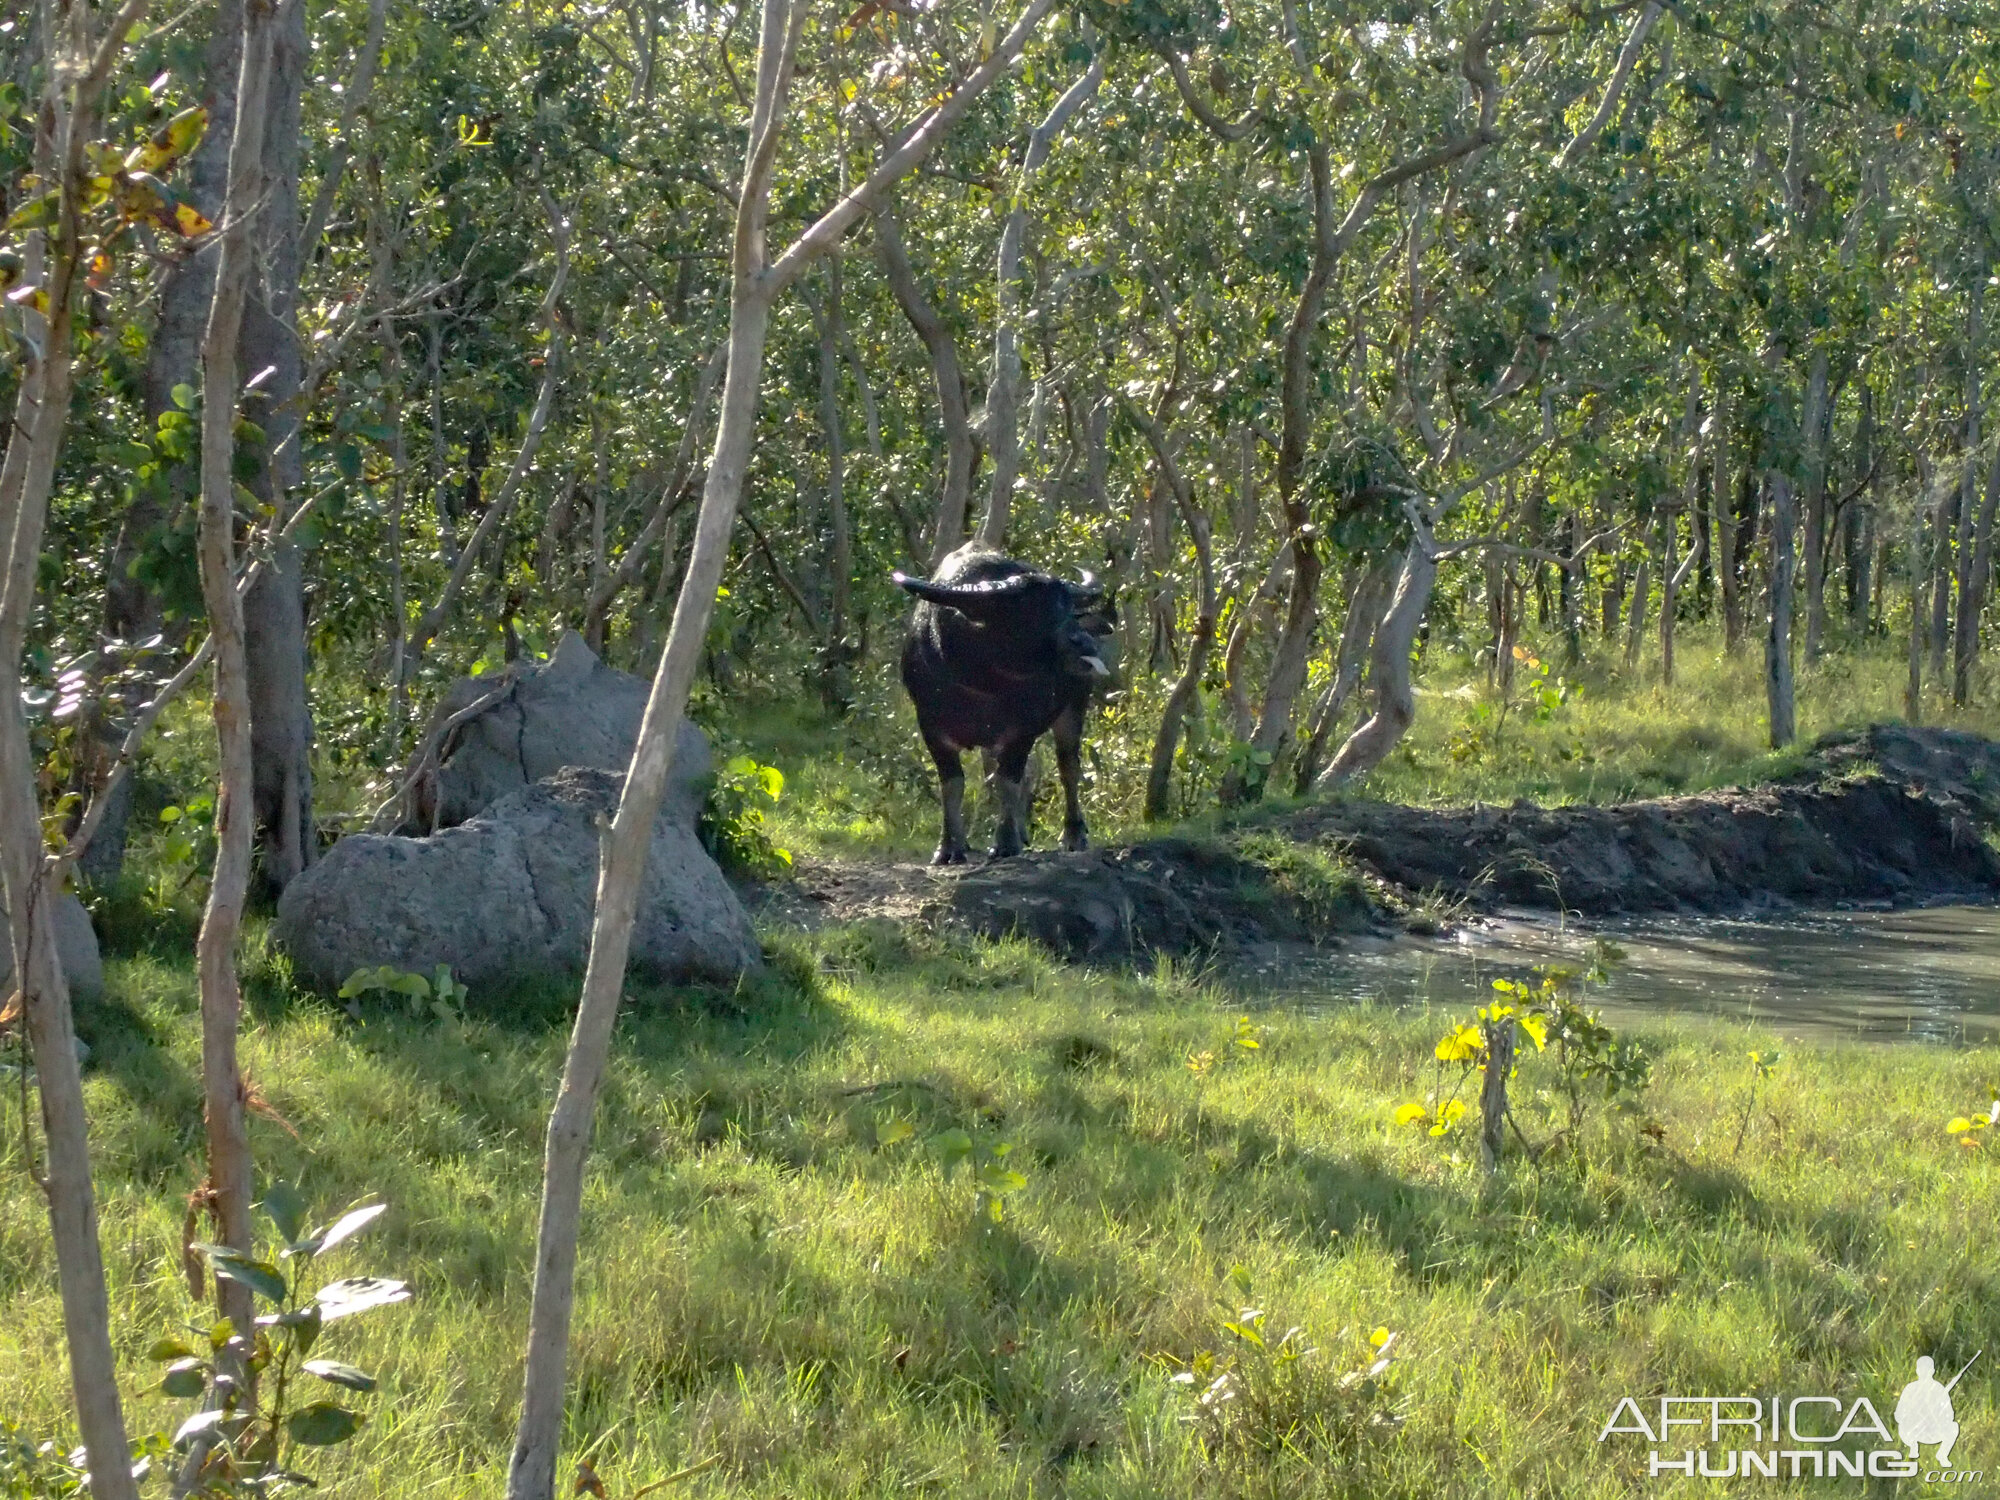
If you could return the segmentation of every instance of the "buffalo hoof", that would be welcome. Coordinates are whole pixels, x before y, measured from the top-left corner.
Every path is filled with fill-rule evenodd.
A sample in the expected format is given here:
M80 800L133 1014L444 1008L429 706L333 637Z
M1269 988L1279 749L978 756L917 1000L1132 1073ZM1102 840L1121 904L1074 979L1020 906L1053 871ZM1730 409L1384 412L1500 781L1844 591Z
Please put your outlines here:
M964 864L967 858L966 849L940 846L934 853L930 861L931 866L946 866Z
M1062 849L1071 852L1080 852L1089 849L1087 833L1082 826L1065 829L1061 841Z
M1001 859L1013 857L1024 852L1025 844L1017 840L998 840L989 852L989 859Z

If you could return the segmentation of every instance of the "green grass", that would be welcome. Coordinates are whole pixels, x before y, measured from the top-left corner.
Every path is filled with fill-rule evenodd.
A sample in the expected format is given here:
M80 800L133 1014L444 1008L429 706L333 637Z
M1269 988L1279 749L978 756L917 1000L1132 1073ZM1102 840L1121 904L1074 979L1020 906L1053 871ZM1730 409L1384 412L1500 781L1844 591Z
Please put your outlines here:
M1918 1352L1951 1366L1989 1350L1956 1393L1968 1466L2000 1468L2000 1289L1990 1257L2000 1166L1950 1144L1944 1120L1985 1100L2000 1054L1913 1046L1790 1049L1734 1152L1756 1032L1704 1023L1655 1026L1657 1145L1617 1115L1591 1129L1582 1159L1514 1166L1490 1193L1460 1149L1391 1122L1395 1106L1425 1089L1444 1014L1258 1012L1259 1048L1235 1047L1237 1005L1172 966L1149 978L1077 973L1017 945L957 944L864 927L785 944L770 975L734 993L636 990L621 1026L586 1194L567 1452L593 1445L614 1494L715 1455L717 1464L668 1493L704 1496L1629 1495L1644 1444L1594 1440L1619 1395L1870 1392L1886 1413ZM493 1496L501 1484L518 1394L545 1112L561 1060L569 985L475 997L464 1023L418 1022L381 1005L357 1020L292 988L253 934L243 1056L251 1079L299 1136L262 1117L251 1125L263 1172L297 1180L322 1210L377 1192L392 1211L334 1267L409 1277L418 1300L330 1330L321 1350L383 1376L372 1424L320 1471L335 1496ZM185 1406L147 1393L149 1342L193 1312L178 1266L183 1200L202 1175L193 977L165 933L159 951L113 959L108 997L82 1013L115 1332L136 1429L172 1426ZM54 1264L14 1122L0 1151L0 1415L68 1439ZM1252 1378L1226 1424L1204 1424L1175 1372L1238 1342L1220 1327L1240 1265L1273 1335L1296 1324L1313 1351L1291 1377ZM1010 1144L1026 1181L998 1225L980 1216L968 1174L946 1179L925 1141L950 1128ZM1385 1390L1343 1387L1377 1326L1397 1333ZM1532 1060L1515 1085L1532 1135L1552 1108ZM914 1135L885 1148L879 1127L900 1118Z
M1798 746L1775 754L1768 747L1760 641L1748 641L1735 657L1726 656L1714 631L1692 625L1681 632L1676 685L1664 687L1650 648L1632 669L1594 640L1582 667L1564 668L1559 641L1529 640L1527 648L1572 690L1559 706L1537 712L1531 666L1519 667L1510 702L1488 685L1484 668L1450 642L1437 642L1418 665L1418 720L1387 762L1353 788L1360 795L1431 805L1471 802L1604 803L1753 782L1793 769L1804 747L1828 730L1902 718L1906 663L1898 643L1853 643L1798 672ZM789 784L771 823L779 844L808 853L849 858L922 858L936 841L936 785L908 706L892 674L877 674L864 684L862 702L846 721L831 724L787 697L735 708L718 722L724 741L784 770ZM1086 810L1100 844L1139 839L1150 831L1139 818L1151 740L1166 682L1142 679L1092 714L1087 737ZM1213 792L1229 756L1213 694L1205 692L1174 780L1176 811L1202 829L1218 826ZM1983 680L1967 708L1956 711L1933 691L1924 705L1924 720L2000 737L2000 696ZM1059 787L1044 745L1034 820L1036 847L1050 847L1060 822ZM991 827L972 757L968 789L976 843ZM1290 773L1282 766L1270 800L1284 805ZM1358 704L1341 728L1357 723Z

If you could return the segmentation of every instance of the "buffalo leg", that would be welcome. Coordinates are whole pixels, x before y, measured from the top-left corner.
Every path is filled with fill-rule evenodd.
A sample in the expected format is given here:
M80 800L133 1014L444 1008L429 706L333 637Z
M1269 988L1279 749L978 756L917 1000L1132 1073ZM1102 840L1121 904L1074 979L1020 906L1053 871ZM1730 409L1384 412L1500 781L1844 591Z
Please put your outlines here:
M1065 850L1077 851L1088 848L1087 830L1080 798L1080 756L1083 716L1082 705L1074 705L1063 711L1052 726L1052 734L1065 801L1065 816L1061 843Z
M1026 791L1024 780L1027 762L1033 743L1029 741L1005 744L996 751L993 781L999 807L999 815L991 857L1000 859L1021 853L1026 846Z
M940 842L930 862L935 865L963 864L967 855L963 807L964 775L960 754L957 750L937 743L927 745L938 772L942 809L942 828Z

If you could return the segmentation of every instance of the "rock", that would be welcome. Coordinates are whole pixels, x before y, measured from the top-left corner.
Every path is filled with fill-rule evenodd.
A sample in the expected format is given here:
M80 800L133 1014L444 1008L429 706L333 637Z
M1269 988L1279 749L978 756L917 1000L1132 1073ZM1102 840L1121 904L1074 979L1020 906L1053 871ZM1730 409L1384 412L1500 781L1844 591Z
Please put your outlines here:
M89 912L73 894L64 894L55 907L55 923L58 954L73 997L94 998L103 992L104 975L100 950ZM13 973L11 945L0 934L0 995L11 989Z
M274 934L305 976L325 987L339 986L355 969L383 965L427 974L441 963L472 989L522 973L578 970L585 959L595 903L600 821L607 825L617 806L623 776L605 770L571 767L513 792L463 823L427 837L350 835L285 888ZM657 822L630 957L633 971L665 982L697 977L728 980L760 963L760 947L744 908L720 870L686 825L664 816Z
M436 787L434 828L448 828L465 822L509 794L571 766L625 773L651 687L645 680L603 664L576 632L566 632L547 662L517 675L498 702L452 732L443 749ZM683 718L661 817L690 830L700 811L713 764L705 735ZM436 711L439 723L503 685L503 678L467 678L454 685Z

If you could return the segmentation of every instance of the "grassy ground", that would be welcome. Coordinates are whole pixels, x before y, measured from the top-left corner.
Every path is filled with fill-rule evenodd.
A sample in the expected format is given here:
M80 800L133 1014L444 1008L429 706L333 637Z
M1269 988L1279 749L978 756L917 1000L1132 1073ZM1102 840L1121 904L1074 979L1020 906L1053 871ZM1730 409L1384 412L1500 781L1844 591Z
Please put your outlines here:
M1628 670L1615 652L1599 652L1578 669L1563 668L1558 643L1532 641L1508 694L1488 684L1485 669L1463 652L1438 644L1419 665L1417 722L1403 744L1356 790L1393 800L1432 804L1515 800L1604 803L1756 781L1794 765L1797 751L1774 754L1768 749L1761 650L1755 641L1730 658L1710 631L1691 626L1683 631L1676 684L1665 688L1651 654ZM862 683L862 703L845 725L803 719L784 703L736 713L722 727L727 740L791 778L771 823L781 845L815 854L867 858L924 856L936 841L934 781L899 686L887 675ZM1091 716L1086 804L1096 835L1112 842L1143 836L1138 814L1162 682L1140 681ZM1851 647L1798 672L1798 726L1801 746L1832 729L1902 718L1906 661L1893 642ZM1179 759L1176 792L1181 810L1207 816L1229 751L1214 731L1215 703L1204 694L1205 715ZM1962 711L1930 694L1924 720L2000 737L2000 693L1985 685ZM1036 814L1037 842L1048 845L1061 818L1053 767L1044 767Z
M864 928L786 944L769 977L738 992L635 992L599 1124L587 1202L568 1452L593 1448L614 1495L711 1456L716 1464L668 1493L715 1496L1620 1495L1633 1492L1646 1444L1596 1436L1622 1394L1868 1393L1885 1415L1919 1352L1951 1367L2000 1344L2000 1296L1989 1252L2000 1178L1983 1154L1955 1149L1941 1127L2000 1080L2000 1054L1915 1047L1823 1047L1787 1056L1747 1117L1750 1032L1693 1023L1647 1031L1658 1060L1642 1118L1602 1114L1575 1156L1515 1166L1488 1192L1464 1147L1392 1121L1397 1104L1425 1093L1445 1017L1361 1007L1321 1016L1263 1013L1241 1048L1234 1005L1190 975L1085 976L1019 947L928 943ZM474 997L463 1021L417 1020L378 1005L357 1020L292 988L259 949L244 1048L251 1078L299 1136L264 1118L252 1123L261 1163L328 1209L379 1193L392 1209L334 1268L409 1277L418 1300L330 1330L320 1349L383 1376L373 1422L320 1470L329 1494L457 1497L497 1493L518 1389L544 1113L561 1057L567 988ZM116 1332L137 1427L172 1427L186 1405L146 1394L149 1342L193 1312L178 1267L183 1198L200 1178L195 991L184 961L141 951L112 962L110 995L83 1015ZM12 1127L0 1156L0 1413L59 1437L67 1411L47 1229ZM1966 1465L2000 1469L2000 1370L1985 1359L1956 1391ZM946 1176L929 1142L954 1129L1026 1177L993 1223L969 1169ZM1268 1343L1295 1325L1308 1356L1292 1363L1259 1354L1223 1324L1263 1308ZM1550 1130L1546 1061L1530 1060L1515 1086L1531 1137ZM1213 1417L1194 1396L1233 1362L1241 1394ZM1349 1383L1382 1327L1395 1333L1385 1377Z

